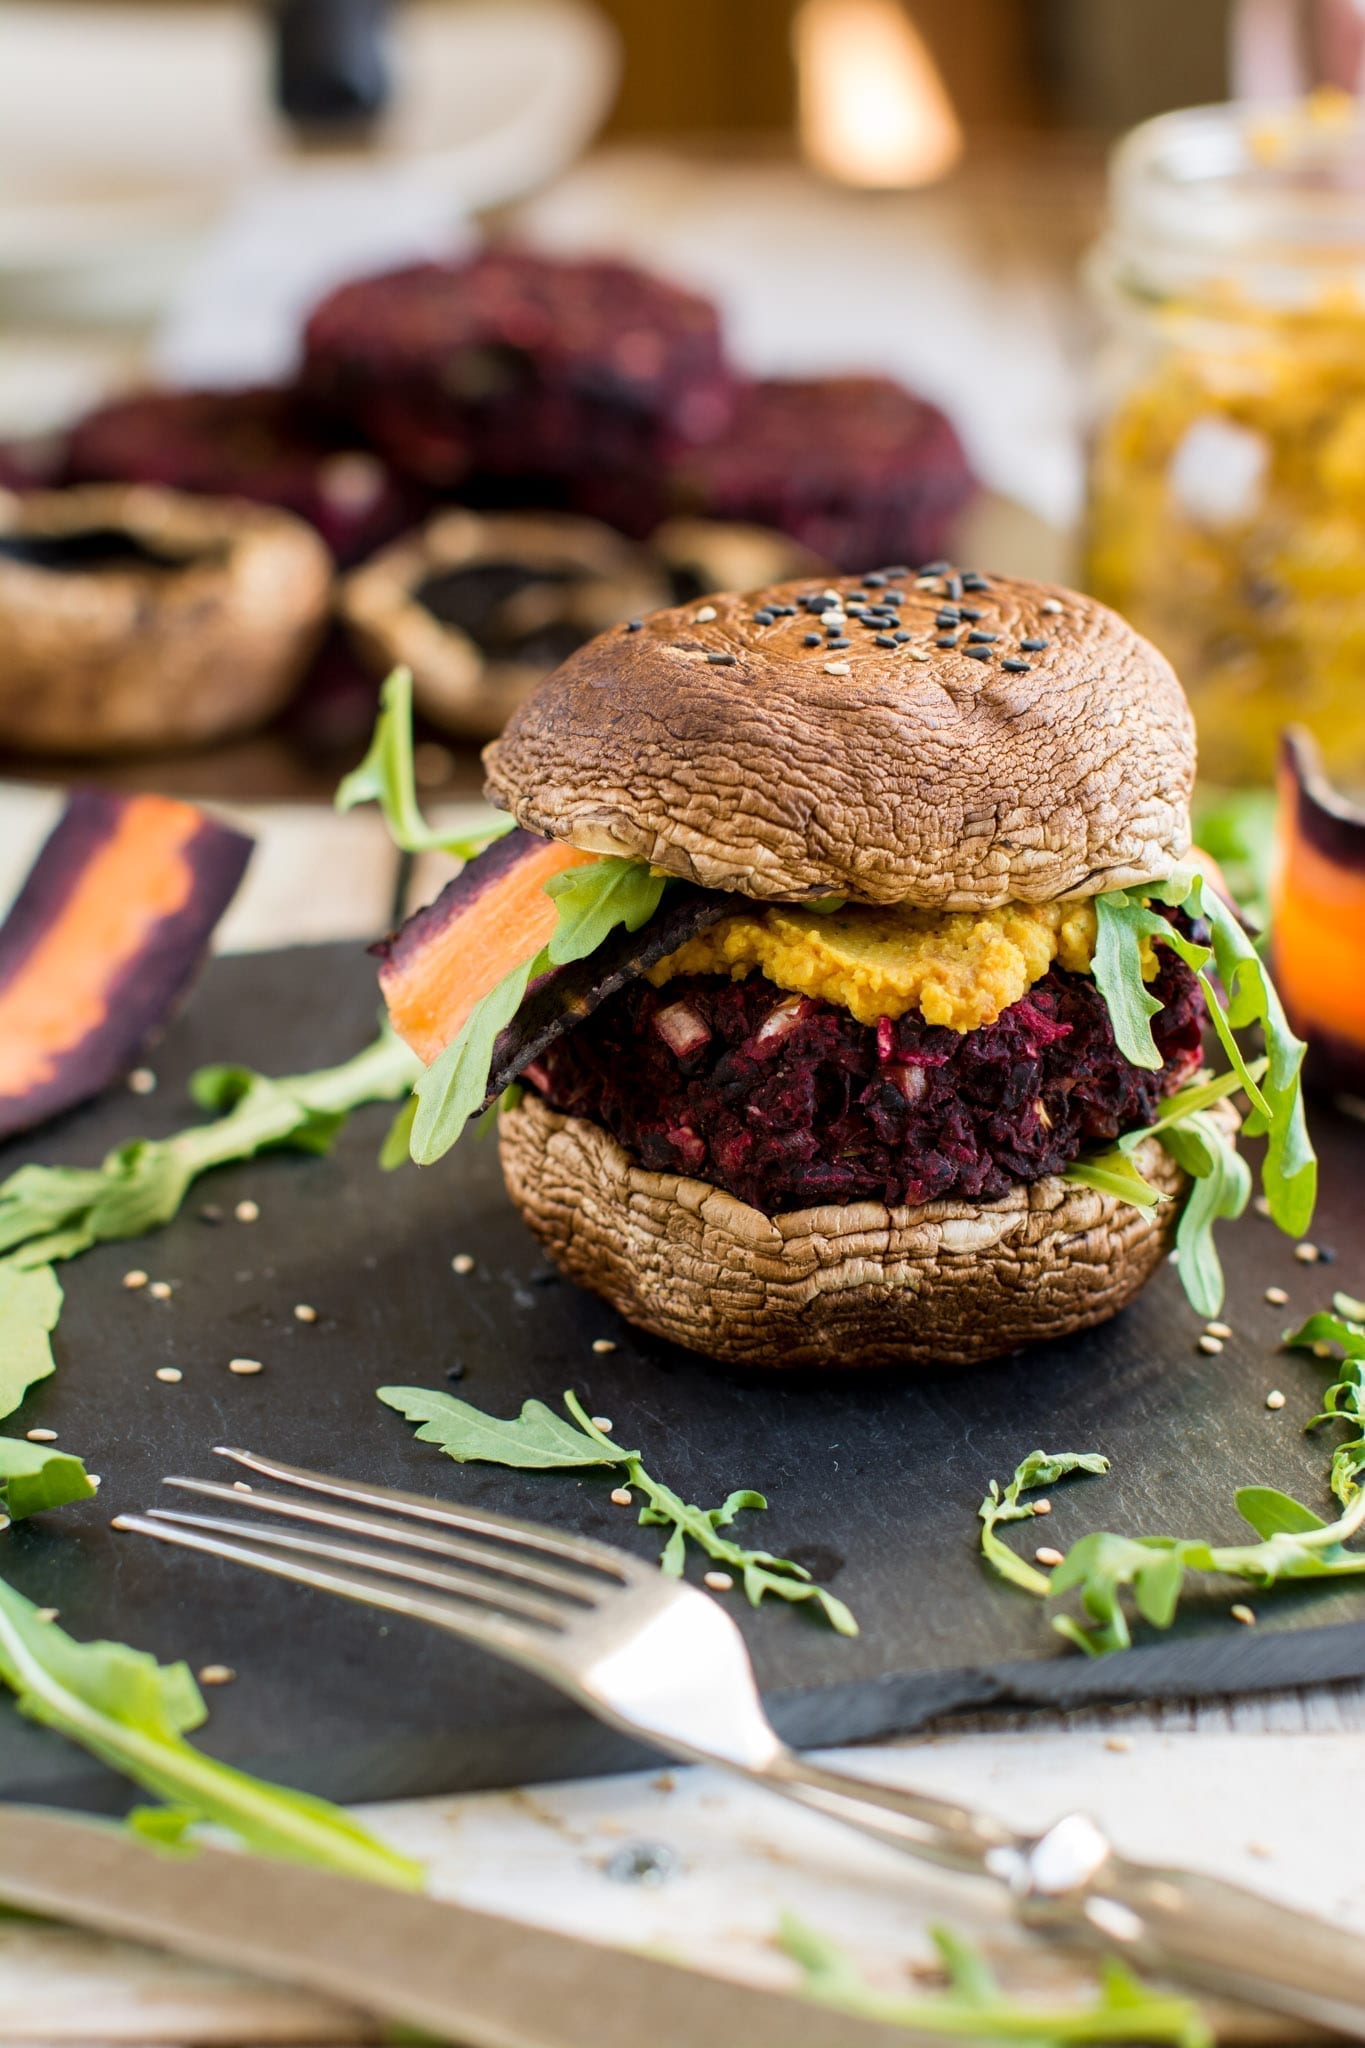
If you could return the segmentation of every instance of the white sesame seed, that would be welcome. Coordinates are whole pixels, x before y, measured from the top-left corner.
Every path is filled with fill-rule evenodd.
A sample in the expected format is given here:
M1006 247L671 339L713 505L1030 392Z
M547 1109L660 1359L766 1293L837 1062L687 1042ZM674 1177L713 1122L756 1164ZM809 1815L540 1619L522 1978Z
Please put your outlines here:
M1282 1390L1274 1389L1265 1396L1265 1407L1270 1410L1281 1410L1286 1404L1286 1397Z
M1044 613L1055 616L1061 614L1064 608L1061 602L1053 597L1043 600L1040 608Z
M930 652L926 649L910 648L906 650L910 659L919 663L928 663L932 658Z
M148 1096L157 1088L157 1077L154 1071L146 1067L139 1067L132 1070L127 1077L127 1085L130 1091L139 1096Z
M633 1497L629 1489L624 1487L618 1487L613 1489L610 1495L611 1502L619 1506L629 1506L633 1504Z
M844 661L835 661L824 664L824 673L831 675L843 676L851 673L850 664Z
M171 1284L164 1281L155 1281L150 1284L147 1291L150 1297L159 1300L169 1299L172 1293Z
M263 1366L261 1361L243 1357L237 1357L229 1361L228 1370L235 1375L244 1376L256 1375L262 1372Z
M1178 1248L1174 1248L1167 1254L1167 1262L1171 1265L1176 1267L1179 1263L1180 1254Z
M1286 1290L1277 1286L1270 1286L1265 1291L1264 1298L1267 1303L1273 1306L1280 1307L1286 1305L1290 1299Z
M293 1313L295 1319L301 1323L311 1324L316 1322L318 1311L310 1305L305 1303L299 1303L294 1306Z
M183 1373L181 1369L173 1366L164 1366L156 1370L155 1376L158 1381L170 1384L176 1384L181 1382L183 1378Z
M1251 1625L1255 1623L1257 1617L1251 1607L1243 1603L1234 1603L1229 1610L1232 1618L1244 1625Z
M11 1518L1 1510L0 1512L0 1532L7 1530L11 1527Z
M1230 1325L1220 1321L1210 1321L1206 1326L1206 1333L1213 1337L1224 1340L1231 1339L1234 1333Z
M234 1214L237 1221L244 1223L252 1223L259 1219L260 1212L258 1204L254 1200L244 1199L235 1205Z
M1106 1750L1116 1753L1128 1753L1131 1749L1132 1745L1129 1739L1121 1736L1111 1736L1105 1739L1104 1746Z
M1044 1545L1037 1548L1034 1553L1036 1562L1042 1565L1051 1567L1061 1564L1063 1560L1063 1553L1054 1547Z
M459 1253L452 1258L451 1263L452 1270L459 1275L467 1275L474 1270L476 1262L472 1255L465 1253Z
M607 1355L615 1352L618 1347L616 1341L603 1337L599 1337L593 1341L592 1348L593 1352L599 1355Z
M57 1440L58 1432L54 1429L42 1427L36 1427L27 1431L27 1440L34 1443L49 1443Z
M717 613L715 605L705 605L692 615L692 622L699 624L708 623L715 620Z
M122 1284L125 1289L136 1290L145 1287L148 1283L148 1275L143 1269L132 1269L124 1274Z
M233 1490L251 1494L254 1490L251 1484L240 1479L233 1482Z
M594 1415L590 1419L594 1427L605 1434L610 1435L614 1426L611 1418L599 1415Z
M1273 1857L1273 1851L1270 1846L1260 1841L1249 1841L1246 1846L1249 1854L1260 1859L1269 1859Z
M734 1583L732 1575L726 1572L718 1570L707 1571L703 1576L703 1583L713 1591L722 1592L727 1592L733 1589Z
M842 610L836 608L827 610L820 615L820 623L829 626L842 627L846 622L845 615Z
M1199 1339L1198 1348L1201 1352L1210 1355L1216 1355L1222 1352L1224 1347L1222 1339L1206 1334Z
M1315 1244L1306 1241L1295 1245L1293 1257L1302 1264L1313 1264L1318 1262L1321 1256L1319 1249Z
M57 1620L60 1611L54 1607L44 1607L35 1610L35 1619L41 1622L53 1622Z
M200 1684L208 1686L221 1686L233 1682L236 1677L235 1669L225 1664L210 1664L201 1668L197 1674Z
M1253 1203L1254 1212L1261 1217L1269 1219L1271 1215L1271 1209L1268 1197L1262 1194L1255 1197Z
M1052 1504L1049 1498L1044 1498L1034 1503L1034 1515L1045 1516L1052 1512Z

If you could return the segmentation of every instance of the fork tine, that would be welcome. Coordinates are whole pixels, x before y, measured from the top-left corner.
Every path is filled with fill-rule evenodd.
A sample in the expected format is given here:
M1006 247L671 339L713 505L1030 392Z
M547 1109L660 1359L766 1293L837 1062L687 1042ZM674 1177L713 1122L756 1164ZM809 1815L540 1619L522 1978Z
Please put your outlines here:
M163 1484L228 1503L237 1509L264 1510L385 1543L400 1545L467 1564L590 1606L610 1591L601 1582L553 1565L526 1560L508 1547L470 1540L456 1534L419 1527L415 1522L339 1508L308 1498L294 1498L253 1488L246 1497L230 1484L169 1475Z
M344 1480L273 1460L242 1449L218 1445L214 1452L248 1469L284 1483L422 1521L428 1521L538 1551L604 1572L621 1583L653 1577L653 1568L612 1547L587 1538L566 1535L489 1510L478 1510L368 1483Z
M317 1567L254 1543L228 1540L217 1535L131 1513L114 1517L112 1526L121 1531L143 1534L171 1544L238 1563L317 1589L433 1625L494 1651L545 1676L549 1675L543 1653L536 1652L533 1630L484 1607L461 1608L452 1597L408 1591L361 1571Z
M482 1581L450 1567L365 1549L350 1543L239 1519L154 1508L146 1511L150 1520L221 1533L233 1539L242 1538L268 1547L330 1560L381 1576L417 1584L501 1613L514 1615L561 1630L570 1618L564 1606L510 1586Z

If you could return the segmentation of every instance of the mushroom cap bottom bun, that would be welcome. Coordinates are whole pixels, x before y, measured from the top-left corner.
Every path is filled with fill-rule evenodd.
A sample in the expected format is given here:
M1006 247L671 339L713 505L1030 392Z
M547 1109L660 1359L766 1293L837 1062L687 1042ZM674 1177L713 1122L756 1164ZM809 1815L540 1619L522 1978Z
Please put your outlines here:
M610 1134L592 1122L559 1114L530 1092L498 1119L505 1183L524 1220L559 1269L647 1332L732 1365L770 1369L965 1366L1105 1321L1134 1298L1168 1253L1181 1207L1173 1198L1146 1212L1056 1175L1019 1187L993 1204L946 1200L895 1210L870 1201L769 1216L706 1182L638 1168ZM1170 1198L1184 1194L1186 1178L1157 1140L1147 1139L1133 1159L1145 1179Z

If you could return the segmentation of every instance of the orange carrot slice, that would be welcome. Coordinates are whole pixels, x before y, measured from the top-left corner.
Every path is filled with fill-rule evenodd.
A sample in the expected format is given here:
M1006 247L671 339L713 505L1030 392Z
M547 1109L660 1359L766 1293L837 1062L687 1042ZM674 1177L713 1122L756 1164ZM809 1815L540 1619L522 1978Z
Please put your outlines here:
M458 1033L477 1003L518 965L541 950L554 930L558 913L544 886L554 875L598 857L517 828L474 858L431 904L408 919L396 935L381 945L380 983L394 1028L428 1065Z
M1279 777L1278 855L1272 918L1272 948L1275 979L1293 1024L1310 1042L1309 1076L1328 1085L1360 1087L1365 1081L1365 812L1347 802L1325 781L1314 741L1298 728L1284 737Z
M164 1025L201 963L214 928L234 893L251 852L251 840L189 804L159 796L77 790L41 851L0 933L0 1137L20 1131L96 1093L129 1068L150 1036Z

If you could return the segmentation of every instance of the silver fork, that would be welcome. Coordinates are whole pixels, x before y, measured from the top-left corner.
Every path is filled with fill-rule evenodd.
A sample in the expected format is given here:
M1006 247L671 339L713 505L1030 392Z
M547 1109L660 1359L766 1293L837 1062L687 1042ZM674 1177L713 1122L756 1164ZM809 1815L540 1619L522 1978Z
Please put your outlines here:
M221 1446L217 1454L295 1494L182 1477L167 1485L281 1519L277 1523L167 1509L117 1516L114 1526L243 1564L441 1628L527 1668L606 1722L685 1760L724 1765L803 1805L923 1860L1005 1884L1025 1925L1107 1950L1164 1976L1365 2039L1365 1947L1358 1938L1218 1879L1124 1859L1084 1815L1067 1816L1036 1838L937 1797L821 1768L784 1746L764 1714L744 1638L717 1600L612 1546L497 1514L317 1473Z

